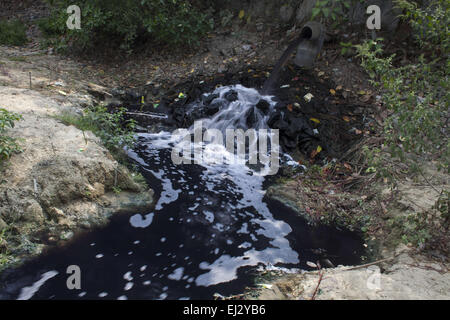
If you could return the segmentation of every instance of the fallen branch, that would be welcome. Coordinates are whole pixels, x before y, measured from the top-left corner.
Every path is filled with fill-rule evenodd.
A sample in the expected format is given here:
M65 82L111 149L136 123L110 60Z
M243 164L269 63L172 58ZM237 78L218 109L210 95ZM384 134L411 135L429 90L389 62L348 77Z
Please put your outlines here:
M167 115L151 114L144 113L132 112L125 112L126 115L140 116L154 118L167 118Z
M386 262L394 259L400 254L397 254L392 257L379 260L378 260L374 262L358 266L347 269L343 270L345 271L347 271L354 270L364 268L374 265L384 262Z

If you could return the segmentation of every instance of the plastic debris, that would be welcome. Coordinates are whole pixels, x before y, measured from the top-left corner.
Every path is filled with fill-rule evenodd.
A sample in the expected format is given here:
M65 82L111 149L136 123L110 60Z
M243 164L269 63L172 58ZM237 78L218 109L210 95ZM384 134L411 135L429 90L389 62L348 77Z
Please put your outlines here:
M259 286L265 289L272 289L273 285L269 284L258 284Z
M305 95L304 98L306 102L310 102L314 96L310 93L309 93Z

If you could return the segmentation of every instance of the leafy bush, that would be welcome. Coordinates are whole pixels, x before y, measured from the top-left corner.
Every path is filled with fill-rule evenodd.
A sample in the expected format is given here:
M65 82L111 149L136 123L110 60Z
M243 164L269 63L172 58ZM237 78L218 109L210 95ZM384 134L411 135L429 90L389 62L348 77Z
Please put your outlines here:
M0 108L0 164L5 160L9 159L13 153L21 152L21 148L15 139L8 136L6 134L7 129L14 127L16 121L17 121L23 118L20 115L13 113L7 111L7 110Z
M0 44L6 45L10 45L19 46L23 45L27 42L26 29L24 24L18 20L8 21L4 20L0 20Z
M415 39L422 48L433 47L439 56L446 51L448 52L450 39L449 36L450 12L450 2L447 0L433 0L426 8L420 8L418 4L415 2L403 0L396 0L397 7L398 7L404 11L403 18L407 20L414 30Z
M393 230L400 233L402 242L407 244L410 243L420 248L441 249L439 250L448 253L450 246L449 225L448 207L449 192L443 190L434 207L428 210L390 218L387 222Z
M46 0L54 8L50 17L41 20L38 24L43 33L61 48L69 46L83 50L108 45L117 46L125 50L130 50L138 39L143 40L150 39L163 44L194 46L204 34L212 28L212 23L207 14L200 12L186 0L111 0L107 1L99 0ZM69 5L78 5L81 10L81 30L69 30L65 24L69 16L66 11Z
M132 146L135 140L133 132L136 123L132 120L125 120L124 115L127 109L121 108L113 113L107 111L106 107L100 106L94 106L96 107L87 108L81 116L70 113L64 113L56 117L67 125L73 125L83 131L91 131L102 140L103 144L112 152L115 153L125 146Z
M335 0L317 0L315 6L312 10L312 15L311 19L319 18L323 21L324 20L330 20L330 19L334 22L338 21L339 16L343 15L345 11L349 9L351 5L351 0L333 1Z
M394 55L387 57L383 57L383 47L381 39L374 41L368 41L356 47L363 67L367 70L375 85L379 86L383 92L383 101L391 112L385 123L385 131L386 141L392 154L404 161L412 158L416 163L420 158L439 160L441 168L448 168L450 156L448 134L450 86L448 80L449 55L448 30L450 15L443 16L441 12L448 12L450 4L447 0L433 0L428 7L422 9L407 1L398 1L406 11L404 16L415 30L415 35L418 46L426 50L432 47L440 48L432 51L435 56L422 54L413 62L405 66L396 67L393 63ZM420 21L434 21L442 18L444 21L422 25Z

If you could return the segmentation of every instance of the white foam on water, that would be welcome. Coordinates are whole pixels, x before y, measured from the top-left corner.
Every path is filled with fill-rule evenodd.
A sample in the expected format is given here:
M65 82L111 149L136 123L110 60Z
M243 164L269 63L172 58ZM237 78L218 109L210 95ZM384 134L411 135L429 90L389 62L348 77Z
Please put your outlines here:
M132 273L133 272L129 271L127 272L123 275L123 279L128 281L132 281L133 280Z
M134 284L133 282L130 282L126 283L126 284L124 288L125 291L128 291L132 289L134 285Z
M155 207L155 210L161 210L163 206L163 205L172 203L173 202L177 200L179 195L181 192L181 190L177 190L173 188L171 180L166 178L163 178L164 174L164 169L163 171L162 169L157 172L153 171L151 171L154 175L156 178L160 179L160 180L162 184L163 190L157 203Z
M184 268L182 267L178 267L180 268L175 269L172 274L168 275L168 277L169 279L179 281L182 277L184 272Z
M165 300L167 298L168 294L166 293L162 293L159 297L160 300Z
M58 275L58 272L53 270L54 271L49 271L44 273L41 277L42 278L30 286L22 288L21 292L17 300L27 300L31 299L44 283L50 279Z
M211 224L214 220L214 213L213 213L209 211L203 211L203 213L205 216L206 220L210 222Z
M136 214L132 216L131 216L129 221L132 226L136 228L146 228L151 225L154 215L153 213L149 213L143 217L141 214Z
M235 156L228 152L223 145L207 145L203 144L196 146L201 148L205 160L210 160L200 163L204 170L200 174L201 185L205 187L208 191L221 197L230 195L234 200L229 202L226 206L216 207L213 212L202 208L196 210L203 201L203 205L214 207L213 203L208 198L202 199L203 195L199 195L188 210L202 212L206 220L211 224L216 221L215 227L222 234L229 226L217 221L230 221L230 217L237 221L242 219L235 213L245 212L245 221L237 232L251 238L239 245L240 249L249 249L240 256L231 256L226 253L210 263L204 262L200 264L200 269L207 271L195 278L195 283L199 286L209 286L237 279L237 269L244 266L255 266L259 264L275 264L279 263L294 264L299 262L298 254L291 247L286 237L292 230L287 223L275 219L263 201L264 193L263 188L264 176L268 169L268 164L261 168L256 169L235 161L229 161ZM238 100L230 103L225 102L221 110L209 119L202 119L202 128L219 130L224 133L228 129L247 129L246 117L250 108L254 108L256 123L253 129L268 129L267 122L270 112L266 116L254 106L262 99L268 101L272 110L275 104L271 97L260 95L256 90L238 85L218 88L214 92L224 101L225 94L231 89L238 93ZM165 165L158 171L146 169L161 181L162 189L161 194L154 211L159 211L165 206L177 200L183 189L191 193L189 182L184 177L185 172L172 163L168 163L161 160L159 154L160 149L172 150L175 145L181 141L182 137L173 135L168 132L161 132L157 134L142 133L137 135L145 140L145 154ZM133 216L129 221L133 226L144 227L150 225L153 218L152 213L149 222L140 215ZM250 241L256 242L265 238L269 239L269 245L264 249L259 250L253 249ZM130 157L145 167L149 167L135 151L128 150ZM213 163L218 158L227 160L219 164ZM168 171L172 172L172 180L174 173L177 180L172 181ZM190 108L194 109L201 106L194 103ZM194 126L188 129L192 134ZM215 234L211 234L211 239L215 238ZM193 155L182 155L188 158ZM197 189L199 182L195 181L196 185ZM197 238L192 234L191 239Z

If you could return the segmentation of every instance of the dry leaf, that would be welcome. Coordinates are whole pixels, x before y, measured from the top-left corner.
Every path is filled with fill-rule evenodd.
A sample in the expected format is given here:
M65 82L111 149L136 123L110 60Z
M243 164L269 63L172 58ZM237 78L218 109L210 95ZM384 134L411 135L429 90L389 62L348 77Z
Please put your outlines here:
M365 95L359 99L363 102L368 102L371 98L372 96L368 94L369 95Z
M318 154L322 151L322 147L319 145L316 149L311 152L311 159L314 159L317 155Z

